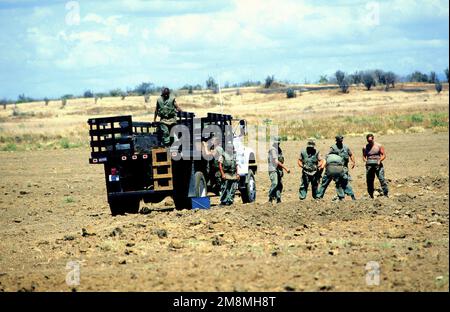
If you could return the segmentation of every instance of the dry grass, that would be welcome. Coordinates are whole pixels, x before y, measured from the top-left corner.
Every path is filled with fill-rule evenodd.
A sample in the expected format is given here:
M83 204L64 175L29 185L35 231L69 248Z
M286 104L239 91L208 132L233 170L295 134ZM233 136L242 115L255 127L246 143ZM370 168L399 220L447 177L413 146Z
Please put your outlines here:
M280 129L279 133L286 139L300 139L311 136L322 137L330 137L339 132L349 135L356 135L370 131L377 133L419 132L425 129L433 129L437 131L448 131L448 115L449 101L448 84L444 84L444 90L438 95L431 84L400 84L388 92L378 89L366 91L362 88L351 87L349 94L343 94L336 90L303 91L296 98L287 99L284 90L273 93L263 93L261 88L240 88L240 95L236 95L236 89L225 89L222 93L222 103L219 95L204 91L191 94L180 93L176 100L184 110L195 112L197 116L204 116L208 112L220 112L231 114L236 118L245 118L250 124L261 125L269 121L273 125L279 125ZM152 120L157 96L151 96L148 104L144 102L144 97L110 98L99 99L96 105L94 99L69 99L63 109L60 101L52 101L46 106L44 102L18 104L16 109L13 104L0 111L0 150L7 150L68 148L88 145L88 140L86 119L97 116L132 115L135 120L146 121ZM318 87L313 85L305 87Z

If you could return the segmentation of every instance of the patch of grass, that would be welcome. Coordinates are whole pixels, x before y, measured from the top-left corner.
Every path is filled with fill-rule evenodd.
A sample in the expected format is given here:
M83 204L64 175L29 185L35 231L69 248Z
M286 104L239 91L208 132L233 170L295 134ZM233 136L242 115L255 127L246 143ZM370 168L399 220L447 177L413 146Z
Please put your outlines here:
M279 134L290 138L303 140L309 137L322 138L333 138L338 133L357 135L372 132L380 134L385 134L389 132L401 132L405 133L413 132L418 129L433 129L433 131L440 132L448 130L448 112L431 113L410 113L400 114L396 113L364 116L339 116L332 118L326 118L291 121L287 121L279 123Z
M3 151L17 151L17 147L15 143L8 143L3 147L0 149Z
M64 149L67 149L79 147L82 145L77 143L72 143L66 138L61 138L59 142L60 147Z
M74 198L70 196L66 196L64 199L64 203L73 203L75 202Z

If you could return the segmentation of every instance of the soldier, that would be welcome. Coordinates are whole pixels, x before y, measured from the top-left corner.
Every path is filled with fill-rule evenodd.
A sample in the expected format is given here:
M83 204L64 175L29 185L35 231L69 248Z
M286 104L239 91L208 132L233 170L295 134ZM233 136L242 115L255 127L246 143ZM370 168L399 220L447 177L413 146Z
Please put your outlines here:
M161 96L158 98L154 115L155 123L158 115L160 118L159 131L162 136L162 143L166 146L170 146L170 131L173 125L176 124L176 113L182 111L180 107L177 104L175 98L170 96L170 90L167 88L163 88L162 91Z
M268 167L269 177L271 181L271 186L269 192L269 202L271 203L275 199L277 203L281 203L281 194L283 189L282 178L284 169L288 174L290 171L284 164L284 157L282 151L280 147L280 139L278 136L274 138L274 142L268 153Z
M233 204L237 183L240 178L238 171L238 167L234 151L233 142L227 142L225 150L222 154L219 159L219 170L221 174L222 181L221 185L220 204L223 205L229 205Z
M381 144L374 142L374 134L368 134L366 137L368 144L362 149L363 155L363 159L366 165L366 174L367 190L370 197L373 198L374 188L374 180L376 175L381 185L384 195L384 196L388 197L388 186L385 180L384 173L384 169L383 162L386 157L385 149Z
M344 137L340 134L335 137L336 143L331 146L328 154L335 154L339 155L343 158L344 164L344 173L347 177L344 177L347 182L343 192L347 195L351 196L352 200L356 200L354 193L352 189L350 181L351 181L351 177L349 173L349 167L348 169L349 160L351 163L351 169L354 169L355 165L355 159L353 153L347 145L343 144ZM337 187L336 190L337 192Z
M307 141L307 147L301 151L298 161L298 166L303 169L302 174L301 184L299 190L299 196L300 200L304 200L306 197L309 183L311 185L312 196L315 200L317 197L317 191L322 171L324 167L324 162L320 155L320 152L316 150L315 145L315 140L312 138Z
M338 200L343 200L345 197L344 189L345 189L348 182L346 173L345 172L345 162L343 158L336 151L332 151L326 156L325 165L326 167L325 172L322 178L322 181L317 194L317 199L322 199L328 186L332 182L330 181L335 181L337 196Z
M221 184L221 173L219 169L219 160L222 155L224 151L221 145L221 141L218 136L214 136L211 141L212 145L210 150L206 142L203 142L204 152L204 156L213 157L211 162L209 162L209 173L211 189L217 194L220 192Z

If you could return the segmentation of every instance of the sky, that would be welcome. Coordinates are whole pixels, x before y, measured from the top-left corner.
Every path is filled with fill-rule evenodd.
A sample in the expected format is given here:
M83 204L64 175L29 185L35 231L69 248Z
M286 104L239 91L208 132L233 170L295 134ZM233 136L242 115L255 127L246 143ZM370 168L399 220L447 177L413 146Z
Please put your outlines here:
M263 80L268 75L275 75L275 79L299 82L316 82L322 74L331 77L338 68L348 73L358 70L380 68L405 76L415 70L426 72L435 71L441 76L449 61L449 4L447 0L402 0L380 1L340 0L333 1L257 0L222 0L208 1L186 0L147 1L141 0L86 1L26 0L18 1L0 0L0 98L16 99L19 94L37 98L56 97L66 94L81 94L86 90L101 92L116 88L131 89L142 82L150 82L176 89L186 84L204 84L209 75L222 83Z

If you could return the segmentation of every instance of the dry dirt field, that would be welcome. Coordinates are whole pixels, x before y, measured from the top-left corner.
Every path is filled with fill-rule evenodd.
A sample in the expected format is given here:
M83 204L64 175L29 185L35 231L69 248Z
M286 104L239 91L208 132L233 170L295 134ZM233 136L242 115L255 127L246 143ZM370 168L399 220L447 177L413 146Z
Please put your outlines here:
M111 217L107 206L101 166L87 164L88 150L80 149L46 151L0 152L1 187L0 214L0 290L7 291L91 291L95 290L200 291L343 291L347 290L382 291L448 291L449 252L448 179L448 133L426 133L382 136L378 138L386 147L388 158L385 163L387 177L390 181L391 197L371 200L365 197L362 161L358 157L358 165L352 173L358 201L331 202L333 190L328 191L324 200L319 203L309 199L301 203L297 198L300 175L298 168L285 177L285 191L282 204L274 206L267 203L268 175L264 172L257 173L258 195L257 203L244 205L237 196L235 205L225 208L214 206L209 210L173 210L170 201L158 205L140 204L151 209L151 213ZM77 287L65 285L68 261L81 261L81 282ZM368 261L377 261L380 266L380 286L367 286L365 266ZM284 142L289 167L294 168L300 142ZM359 152L363 138L347 138L348 145ZM318 146L323 150L333 141L323 139Z
M329 122L340 116L380 116L388 114L438 113L444 121L433 120L421 127L428 120L416 115L411 127L399 130L386 128L376 135L376 140L385 145L388 156L385 165L391 197L371 199L366 197L364 168L360 155L365 138L361 132L347 135L345 141L357 154L357 167L351 172L357 201L332 202L333 187L329 188L324 200L317 202L309 198L301 203L298 199L300 172L296 165L299 149L305 145L305 139L289 140L282 144L291 174L284 177L283 204L273 205L267 204L268 172L260 171L257 175L257 203L243 205L239 196L232 207L218 208L218 197L212 197L213 208L206 210L174 210L171 200L155 205L141 203L147 213L112 217L107 204L102 165L88 165L87 130L86 120L91 116L102 116L130 113L139 120L148 120L151 116L155 98L146 107L142 98L104 99L101 105L87 99L71 100L62 110L60 102L21 104L13 115L13 108L0 109L0 146L6 146L11 139L17 146L17 151L0 151L0 291L179 291L449 291L449 207L448 84L438 96L429 85L421 92L413 91L417 86L399 86L393 91L353 91L344 96L335 90L305 92L294 100L287 100L284 93L266 94L245 90L239 96L233 91L224 94L224 111L247 118L250 123L259 123L268 116L274 123L300 119L313 120L320 117ZM179 95L179 103L189 110L202 114L208 111L218 112L217 95ZM78 286L66 285L66 276L71 269L65 266L71 261L79 261L81 281ZM379 264L380 284L371 286L366 283L366 264L372 260ZM318 140L318 148L324 153L333 141L326 137ZM80 143L79 147L55 145L62 137ZM323 122L323 128L334 126ZM412 91L400 91L409 87Z

